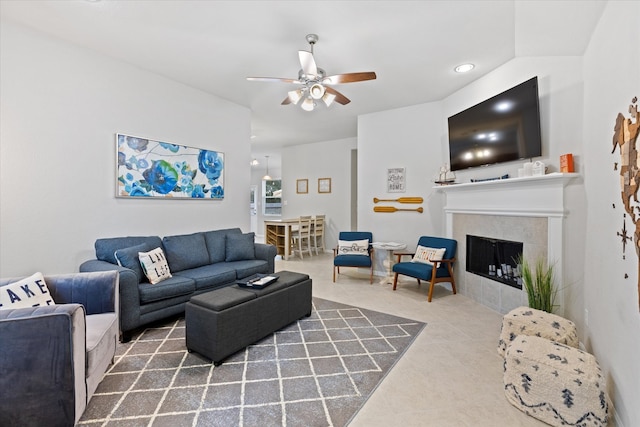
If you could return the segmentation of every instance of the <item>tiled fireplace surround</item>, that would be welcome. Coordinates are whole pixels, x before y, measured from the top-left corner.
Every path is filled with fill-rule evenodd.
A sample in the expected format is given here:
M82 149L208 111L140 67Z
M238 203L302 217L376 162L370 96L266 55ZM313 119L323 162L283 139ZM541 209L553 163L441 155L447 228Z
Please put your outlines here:
M562 284L563 270L563 229L566 212L564 205L564 186L575 174L554 173L542 176L459 184L436 188L446 194L445 211L445 235L458 241L457 260L455 274L458 292L501 313L506 313L519 306L527 304L526 292L515 288L465 271L466 261L466 234L492 238L523 242L523 256L533 264L539 255L545 257L554 264L556 281ZM556 313L563 314L563 294L558 292L557 302L560 306Z

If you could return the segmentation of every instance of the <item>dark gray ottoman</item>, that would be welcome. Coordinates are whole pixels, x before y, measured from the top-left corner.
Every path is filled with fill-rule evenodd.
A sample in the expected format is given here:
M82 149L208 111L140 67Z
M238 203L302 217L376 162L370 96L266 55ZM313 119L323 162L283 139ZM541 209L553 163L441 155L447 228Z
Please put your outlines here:
M286 271L276 272L280 279L262 289L243 288L234 285L193 296L185 306L186 345L188 350L196 352L210 359L218 366L227 357L289 324L305 316L310 316L312 308L312 281L308 275Z

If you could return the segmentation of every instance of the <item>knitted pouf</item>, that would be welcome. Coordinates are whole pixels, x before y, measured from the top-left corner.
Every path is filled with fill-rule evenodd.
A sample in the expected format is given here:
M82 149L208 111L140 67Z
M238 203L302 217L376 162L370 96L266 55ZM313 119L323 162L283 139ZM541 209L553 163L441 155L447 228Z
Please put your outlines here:
M539 337L519 335L506 349L504 367L504 382L506 399L517 408L529 415L553 426L603 427L607 425L608 411L605 379L594 356L581 350Z
M577 348L579 342L575 324L569 320L556 315L539 310L526 307L518 307L503 316L502 328L497 350L500 355L504 357L504 353L509 343L513 341L517 335L525 335L541 337Z

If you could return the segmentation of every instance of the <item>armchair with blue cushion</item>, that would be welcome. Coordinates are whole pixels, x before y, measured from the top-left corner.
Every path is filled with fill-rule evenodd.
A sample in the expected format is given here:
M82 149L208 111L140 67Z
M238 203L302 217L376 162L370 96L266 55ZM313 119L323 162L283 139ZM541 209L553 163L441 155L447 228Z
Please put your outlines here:
M373 283L373 259L374 253L372 245L372 232L350 231L348 232L344 231L339 233L338 239L339 241L338 247L333 250L334 254L333 271L333 283L336 279L336 270L340 275L340 267L348 267L369 268L370 272L370 283ZM364 243L365 239L369 242Z
M421 253L430 253L429 249L445 249L441 259L437 257L429 259L413 259L410 261L401 262L402 256L407 255L413 256L415 253L396 253L397 261L393 268L394 275L393 290L396 290L398 278L399 274L415 278L417 278L419 286L422 280L430 282L428 297L428 302L431 302L435 283L446 282L451 283L453 294L456 294L455 279L454 281L453 266L455 260L457 245L457 241L451 239L427 236L423 236L419 238L417 250L421 247L428 250L421 249Z
M44 276L47 291L55 304L20 308L0 308L0 389L2 393L0 400L0 426L73 426L77 423L109 366L114 360L119 332L118 324L119 298L118 288L119 276L117 271L64 274ZM19 279L0 279L0 292L10 293L10 289ZM29 291L28 285L21 288Z

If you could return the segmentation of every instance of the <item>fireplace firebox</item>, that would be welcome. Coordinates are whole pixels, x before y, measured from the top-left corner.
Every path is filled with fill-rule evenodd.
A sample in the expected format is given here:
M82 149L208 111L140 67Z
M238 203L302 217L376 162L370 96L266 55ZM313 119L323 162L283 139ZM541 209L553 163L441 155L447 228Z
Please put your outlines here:
M518 289L522 289L521 265L518 264L518 260L522 257L523 243L478 236L466 235L466 271L510 286Z

